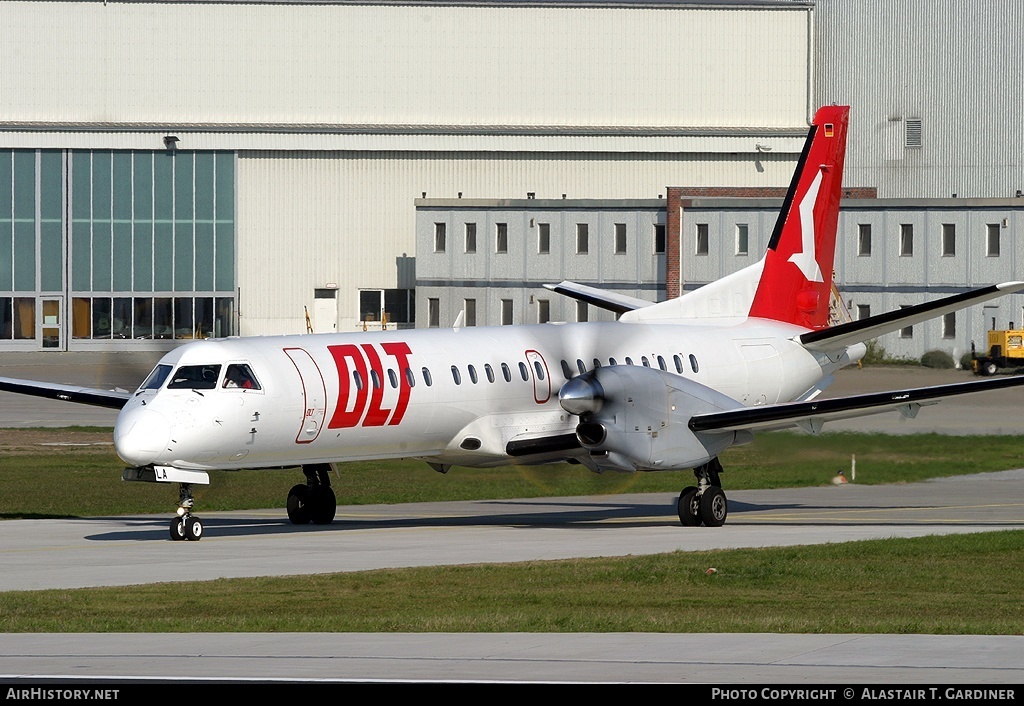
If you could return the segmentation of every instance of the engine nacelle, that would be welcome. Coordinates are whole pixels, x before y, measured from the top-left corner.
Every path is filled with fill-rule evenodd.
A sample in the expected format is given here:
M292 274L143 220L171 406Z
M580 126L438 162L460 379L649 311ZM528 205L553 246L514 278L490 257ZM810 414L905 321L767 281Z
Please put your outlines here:
M591 458L598 470L673 470L695 468L715 457L730 446L749 442L754 437L748 432L695 432L689 429L688 422L693 415L735 409L743 406L738 401L695 381L654 368L618 365L597 368L566 383L560 392L560 401L564 409L581 417L576 432L580 444L590 452Z

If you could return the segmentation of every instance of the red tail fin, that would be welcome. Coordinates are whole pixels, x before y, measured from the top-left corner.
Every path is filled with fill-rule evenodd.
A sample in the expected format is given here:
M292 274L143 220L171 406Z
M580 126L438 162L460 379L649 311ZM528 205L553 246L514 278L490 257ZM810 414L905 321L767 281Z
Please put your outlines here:
M827 325L848 121L849 106L831 106L820 108L816 115L765 256L763 270L748 315L796 324L817 330Z

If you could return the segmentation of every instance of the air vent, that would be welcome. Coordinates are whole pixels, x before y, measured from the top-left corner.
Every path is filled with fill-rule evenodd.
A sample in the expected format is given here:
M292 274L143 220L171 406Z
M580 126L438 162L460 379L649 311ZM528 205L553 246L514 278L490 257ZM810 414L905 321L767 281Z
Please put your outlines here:
M919 118L908 118L906 122L906 148L918 148L922 147L922 120Z

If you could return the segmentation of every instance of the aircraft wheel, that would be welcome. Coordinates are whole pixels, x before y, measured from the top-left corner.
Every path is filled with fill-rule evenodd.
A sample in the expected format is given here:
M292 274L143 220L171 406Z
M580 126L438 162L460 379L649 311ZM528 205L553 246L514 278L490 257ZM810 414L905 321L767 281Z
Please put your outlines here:
M314 524L329 524L334 520L336 513L336 497L331 487L321 485L313 488L311 495L311 519Z
M180 517L175 517L171 522L169 531L170 539L174 541L180 541L186 539L184 520Z
M700 501L697 488L691 486L683 489L679 497L677 503L677 510L680 521L683 526L698 526L701 524L700 507Z
M997 365L993 362L989 361L983 365L983 371L985 375L995 375L998 369Z
M714 486L708 486L700 498L700 516L706 526L711 527L715 527L722 526L725 522L728 510L726 497L721 488Z
M309 487L304 484L297 484L290 490L287 501L287 511L290 521L294 524L300 525L309 523L312 518L311 495Z
M199 541L202 537L204 528L200 520L193 516L189 516L184 522L184 530L185 538L190 541Z

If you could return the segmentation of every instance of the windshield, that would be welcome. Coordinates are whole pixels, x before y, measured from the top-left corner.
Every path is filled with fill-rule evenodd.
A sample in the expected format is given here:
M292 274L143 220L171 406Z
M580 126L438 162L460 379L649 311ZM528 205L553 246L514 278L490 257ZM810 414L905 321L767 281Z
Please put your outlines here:
M214 389L221 370L221 365L193 365L179 367L174 373L167 389Z
M159 389L166 380L172 369L171 365L161 364L156 366L140 387L140 389Z

